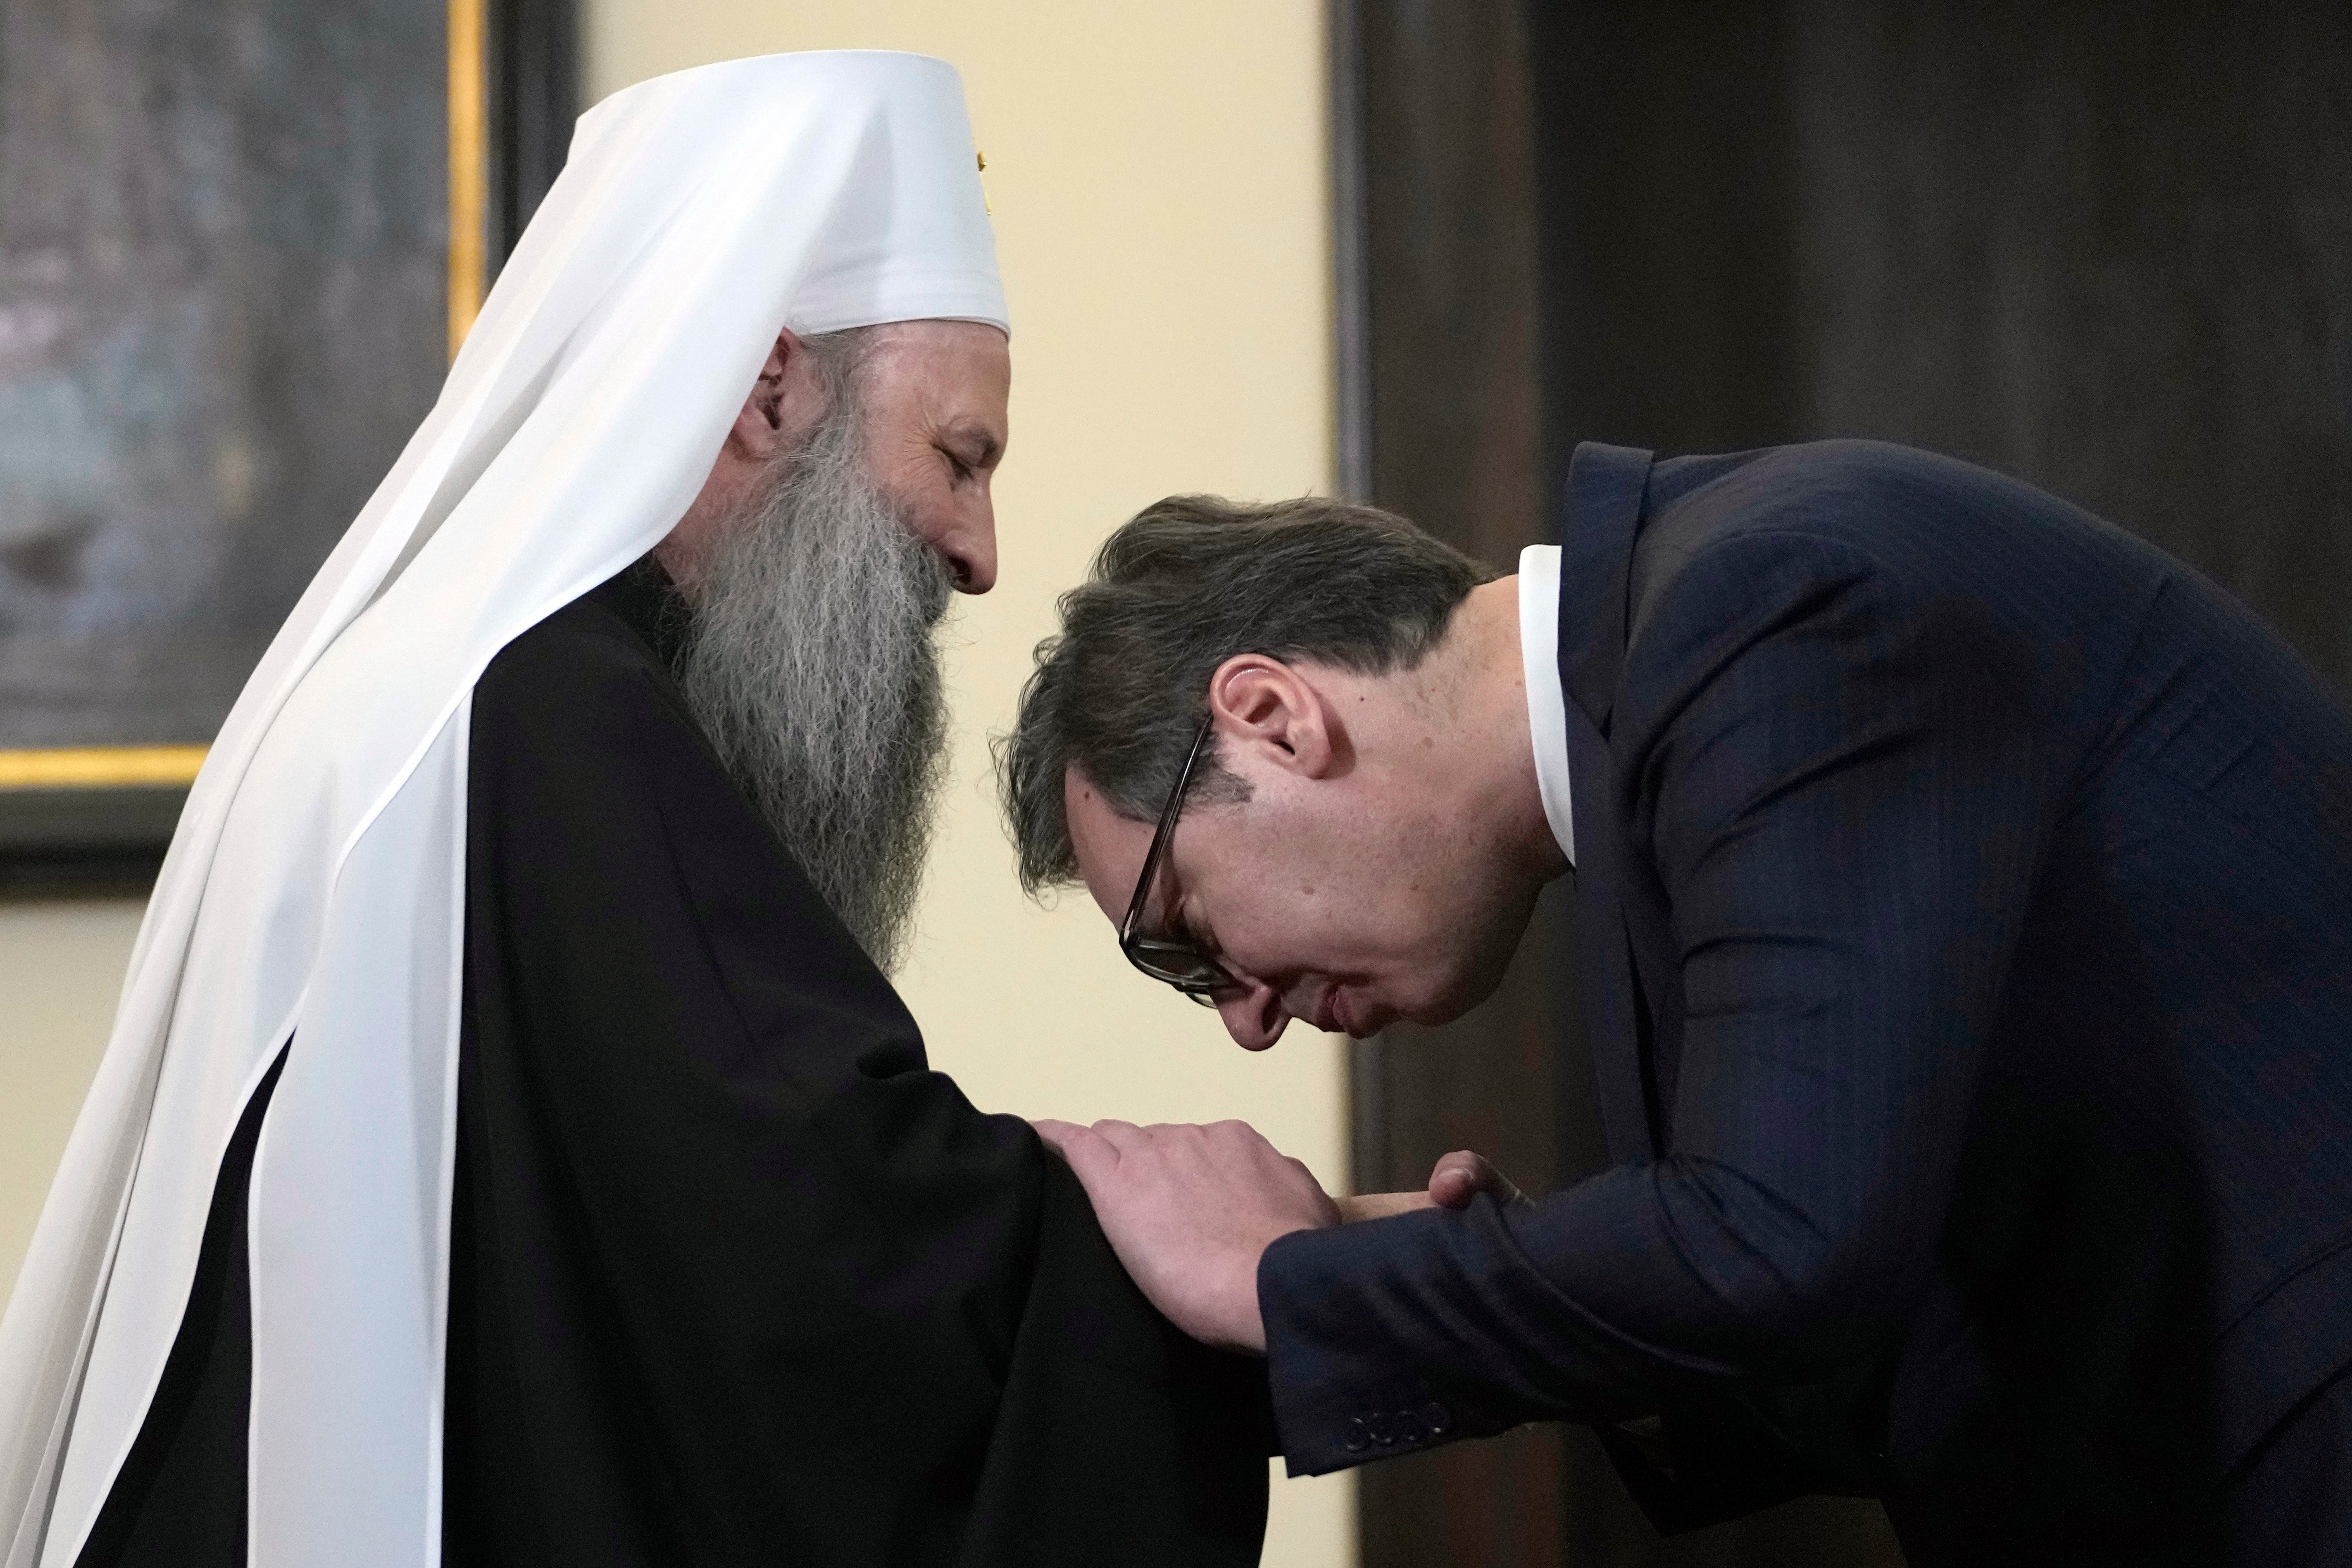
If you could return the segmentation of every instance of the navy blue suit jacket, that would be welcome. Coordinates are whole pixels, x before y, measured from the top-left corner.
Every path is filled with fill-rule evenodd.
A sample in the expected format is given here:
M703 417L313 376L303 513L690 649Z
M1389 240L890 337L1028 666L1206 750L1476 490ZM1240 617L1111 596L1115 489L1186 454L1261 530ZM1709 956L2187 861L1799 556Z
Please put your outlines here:
M1601 1426L1637 1497L1664 1528L1703 1523L1807 1490L1880 1494L1915 1560L2203 1560L2214 1488L2312 1390L2352 1359L2352 725L2307 668L2237 603L2162 552L2021 482L1903 447L1849 441L1654 463L1647 454L1588 445L1573 462L1564 521L1559 645L1570 720L1580 984L1614 1168L1536 1205L1432 1213L1282 1239L1259 1272L1277 1413L1292 1469L1310 1474L1544 1417ZM1615 1424L1658 1415L1637 1445Z

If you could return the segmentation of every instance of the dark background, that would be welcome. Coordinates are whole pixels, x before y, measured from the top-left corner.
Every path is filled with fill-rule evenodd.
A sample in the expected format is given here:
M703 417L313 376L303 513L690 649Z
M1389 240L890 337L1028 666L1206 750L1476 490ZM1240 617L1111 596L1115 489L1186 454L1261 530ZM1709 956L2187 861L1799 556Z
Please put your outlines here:
M2264 5L1641 0L1335 0L1343 480L1507 572L1522 545L1549 539L1551 501L1575 441L1596 438L1683 454L1845 435L1890 438L1958 455L2039 484L2156 542L2238 593L2335 683L2352 688L2352 5ZM1549 1426L1367 1468L1360 1503L1367 1568L1900 1563L1875 1503L1821 1498L1664 1542L1638 1517L1586 1432ZM1562 921L1548 904L1497 997L1446 1029L1398 1029L1360 1050L1354 1089L1359 1190L1418 1186L1440 1152L1478 1147L1538 1192L1567 1186L1604 1163Z
M446 364L446 44L441 8L404 0L355 0L336 8L227 0L131 5L73 0L14 0L0 11L0 748L206 743L268 639L433 400Z
M434 402L447 365L447 36L440 0L356 0L332 6L278 0L13 0L0 10L0 749L207 743L282 619ZM487 260L493 274L563 162L576 110L575 0L489 0L486 19ZM0 788L0 896L143 892L178 817L184 787Z

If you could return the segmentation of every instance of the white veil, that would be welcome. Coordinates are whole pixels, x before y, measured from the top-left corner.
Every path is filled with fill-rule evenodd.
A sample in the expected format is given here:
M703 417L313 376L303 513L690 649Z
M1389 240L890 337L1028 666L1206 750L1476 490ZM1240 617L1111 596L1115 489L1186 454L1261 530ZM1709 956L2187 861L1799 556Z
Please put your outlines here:
M959 78L944 62L896 53L772 56L693 69L627 89L581 118L568 164L509 262L428 417L302 597L242 692L194 785L141 930L111 1037L0 1327L0 1565L70 1568L142 1424L185 1309L215 1175L239 1113L280 1046L294 1040L264 1122L251 1179L250 1563L276 1567L438 1563L448 1224L461 978L467 731L471 686L503 644L650 549L690 503L780 327L812 332L922 317L1006 321Z

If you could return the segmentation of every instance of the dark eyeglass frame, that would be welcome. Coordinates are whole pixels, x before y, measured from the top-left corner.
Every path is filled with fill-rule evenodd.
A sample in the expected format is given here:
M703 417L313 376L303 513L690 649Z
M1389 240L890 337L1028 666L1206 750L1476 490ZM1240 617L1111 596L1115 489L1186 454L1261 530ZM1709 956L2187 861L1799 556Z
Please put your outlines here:
M1215 992L1238 988L1240 983L1214 959L1192 942L1139 934L1138 928L1161 861L1165 857L1198 758L1215 721L1212 713L1200 729L1162 811L1119 933L1119 949L1132 965L1148 976L1169 984L1202 1005L1215 1006Z

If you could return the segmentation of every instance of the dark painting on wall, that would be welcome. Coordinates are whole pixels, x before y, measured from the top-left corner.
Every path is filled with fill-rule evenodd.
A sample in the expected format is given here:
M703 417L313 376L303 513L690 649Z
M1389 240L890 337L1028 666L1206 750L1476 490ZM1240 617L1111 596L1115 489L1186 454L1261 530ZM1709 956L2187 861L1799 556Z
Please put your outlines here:
M161 855L194 765L278 625L431 405L446 370L451 332L452 147L489 165L474 184L476 256L493 265L547 176L493 165L520 153L551 174L569 131L568 51L549 51L549 0L16 0L0 12L0 885L135 879ZM451 82L482 81L485 102L453 115Z
M18 0L0 28L0 748L205 742L301 588L431 404L446 364L446 59L442 16L415 0L363 0L330 6L186 0L163 5Z

